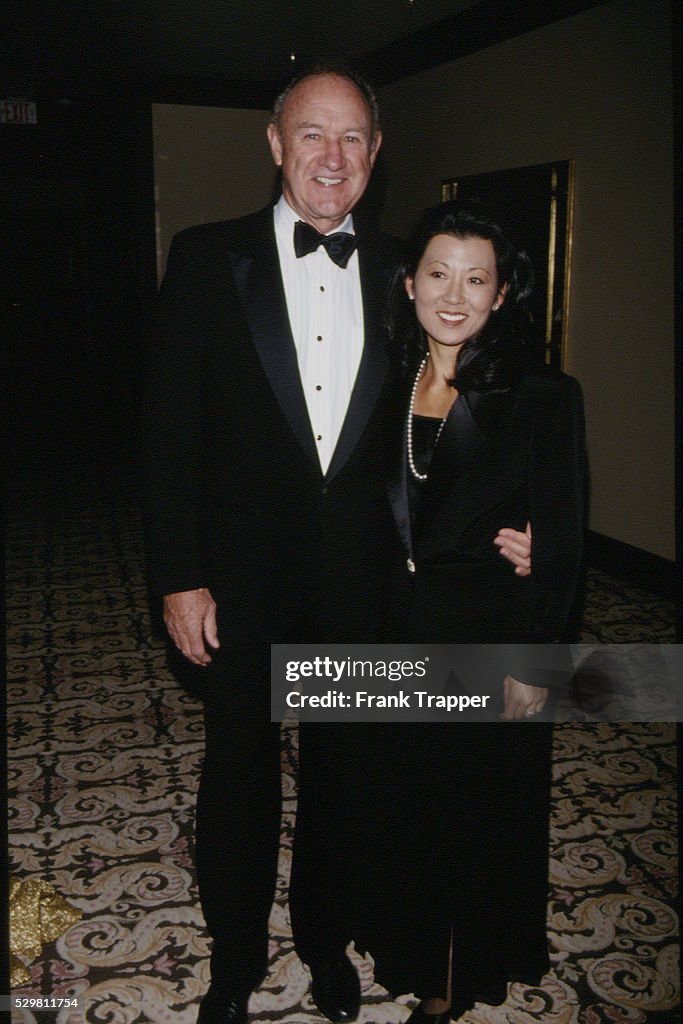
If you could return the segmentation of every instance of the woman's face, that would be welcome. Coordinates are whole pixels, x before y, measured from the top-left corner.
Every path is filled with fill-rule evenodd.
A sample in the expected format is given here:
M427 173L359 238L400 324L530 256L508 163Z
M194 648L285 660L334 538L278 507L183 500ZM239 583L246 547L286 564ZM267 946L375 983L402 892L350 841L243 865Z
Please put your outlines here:
M414 298L416 315L428 338L430 346L443 346L457 350L462 344L480 333L492 313L503 301L505 287L498 289L495 255L492 242L478 237L460 238L445 233L433 237L427 246L418 265L414 278L407 277L405 285L409 298Z

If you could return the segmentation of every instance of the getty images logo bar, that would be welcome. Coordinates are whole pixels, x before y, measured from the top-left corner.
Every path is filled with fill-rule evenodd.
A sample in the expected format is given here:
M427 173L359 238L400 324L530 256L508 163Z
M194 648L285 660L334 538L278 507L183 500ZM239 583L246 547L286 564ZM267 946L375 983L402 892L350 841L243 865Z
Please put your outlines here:
M280 721L293 718L305 721L418 721L502 722L503 684L506 675L549 690L544 711L527 720L525 724L552 720L625 721L680 721L680 648L675 645L635 644L631 645L383 644L277 644L271 646L271 720Z

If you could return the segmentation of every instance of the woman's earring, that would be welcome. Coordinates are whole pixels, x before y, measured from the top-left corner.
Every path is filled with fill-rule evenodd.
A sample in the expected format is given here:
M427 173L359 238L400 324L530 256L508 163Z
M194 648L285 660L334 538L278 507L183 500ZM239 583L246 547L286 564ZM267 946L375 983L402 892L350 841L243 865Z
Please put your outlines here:
M408 296L410 301L414 301L415 299L415 298L414 294L409 294L409 296Z

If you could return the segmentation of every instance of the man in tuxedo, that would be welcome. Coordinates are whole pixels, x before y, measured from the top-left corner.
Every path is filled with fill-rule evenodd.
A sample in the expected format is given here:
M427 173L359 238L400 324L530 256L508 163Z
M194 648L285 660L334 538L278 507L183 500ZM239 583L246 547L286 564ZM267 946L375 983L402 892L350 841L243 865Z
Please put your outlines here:
M393 243L381 234L354 226L351 213L366 188L381 142L376 100L366 82L346 69L322 67L294 82L278 100L267 132L274 161L282 169L283 195L275 206L238 220L187 229L174 239L160 296L158 327L150 351L145 412L146 540L151 587L164 601L164 619L173 642L198 670L205 710L206 748L197 805L196 866L203 912L213 941L210 988L200 1007L199 1024L243 1024L249 995L266 974L268 917L275 889L280 821L280 754L278 726L270 723L269 646L272 642L371 642L381 638L390 567L401 556L387 498L382 455L387 403L396 383L396 368L386 346L382 323L384 294L397 257ZM312 997L323 1014L337 1023L354 1020L360 1005L359 980L344 950L351 936L339 867L350 810L344 803L344 774L355 769L352 732L310 726L300 737L300 797L289 900L296 948L312 973ZM509 557L524 562L524 537L515 535Z

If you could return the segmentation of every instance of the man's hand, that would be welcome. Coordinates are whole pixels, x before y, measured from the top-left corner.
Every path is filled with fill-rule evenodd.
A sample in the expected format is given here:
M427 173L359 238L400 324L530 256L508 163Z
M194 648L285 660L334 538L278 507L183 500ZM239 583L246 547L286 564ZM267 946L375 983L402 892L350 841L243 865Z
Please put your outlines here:
M530 717L543 710L548 696L547 688L537 687L520 682L509 675L505 678L503 685L504 691L504 708L500 717L506 721L519 720L526 717Z
M208 589L201 588L194 590L174 593L164 596L164 620L170 636L178 649L194 664L200 666L207 666L212 660L206 649L205 642L212 648L219 648L216 619L216 606Z
M528 521L524 534L508 527L501 529L493 543L498 546L501 554L515 566L515 573L523 578L531 574L531 527Z

